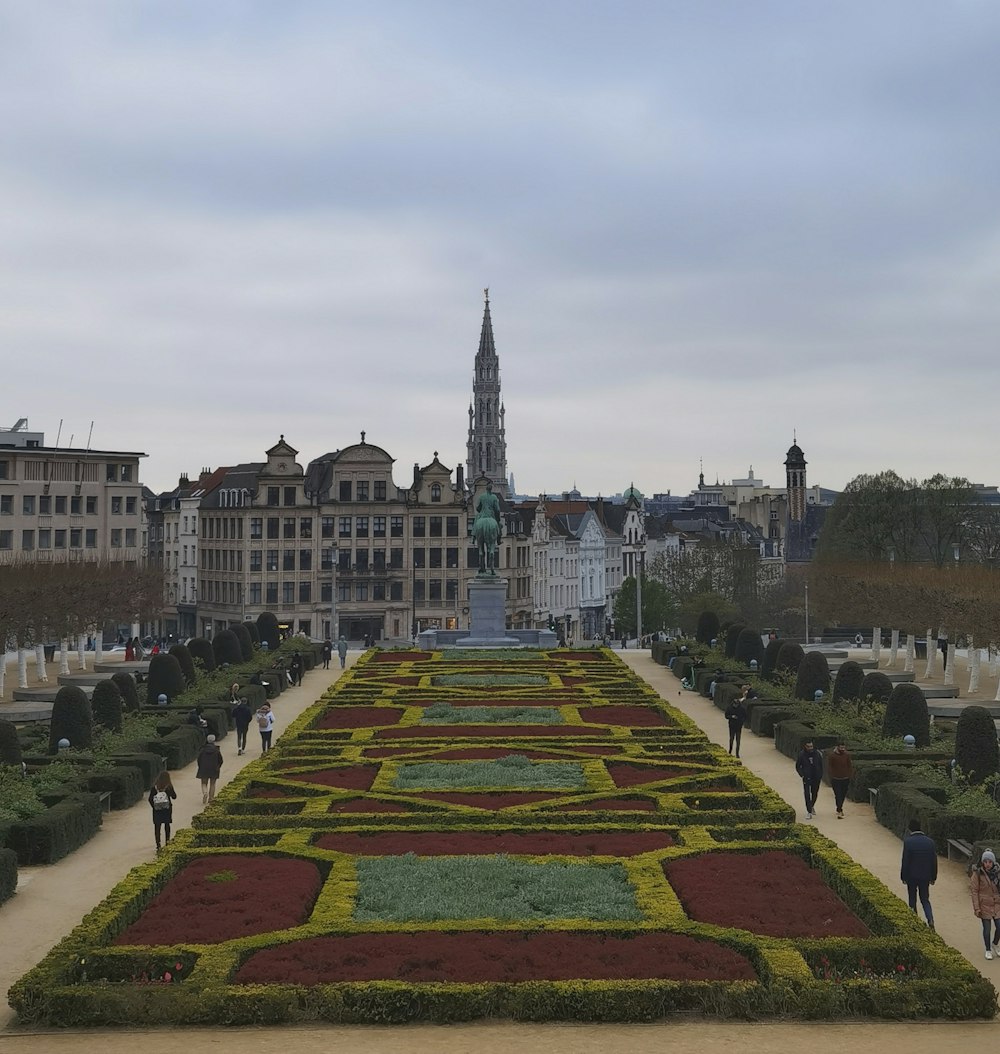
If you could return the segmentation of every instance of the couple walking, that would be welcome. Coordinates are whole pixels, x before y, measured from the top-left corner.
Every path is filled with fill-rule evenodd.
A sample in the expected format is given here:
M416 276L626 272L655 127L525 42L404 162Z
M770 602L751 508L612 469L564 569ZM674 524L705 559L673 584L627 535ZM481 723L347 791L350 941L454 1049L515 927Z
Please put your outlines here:
M816 749L813 741L807 740L796 761L796 770L803 783L803 791L807 819L814 819L816 814L816 801L824 770L824 757L821 751ZM842 739L826 759L830 778L835 797L836 815L838 819L844 818L843 808L853 770L853 762Z

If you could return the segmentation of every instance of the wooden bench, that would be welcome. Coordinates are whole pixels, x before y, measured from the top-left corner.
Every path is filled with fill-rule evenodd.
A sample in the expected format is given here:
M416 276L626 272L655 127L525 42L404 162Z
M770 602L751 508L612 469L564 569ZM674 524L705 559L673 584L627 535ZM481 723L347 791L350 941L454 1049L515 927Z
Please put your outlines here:
M869 803L872 808L876 807L877 798L878 794L878 788L868 787L869 799Z
M99 803L102 811L102 826L103 824L103 813L111 814L111 791L105 791L103 792L98 792Z
M971 861L973 850L973 846L970 842L960 839L948 839L947 846L947 856L948 860L963 863L967 863Z

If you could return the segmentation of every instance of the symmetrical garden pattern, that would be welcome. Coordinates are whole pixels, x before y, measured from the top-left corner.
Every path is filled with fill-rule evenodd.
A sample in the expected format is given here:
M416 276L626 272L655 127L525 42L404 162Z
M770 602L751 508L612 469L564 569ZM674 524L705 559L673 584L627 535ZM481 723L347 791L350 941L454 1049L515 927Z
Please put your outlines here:
M650 1020L683 1010L726 1016L991 1016L996 996L988 982L914 918L902 902L815 831L795 825L792 810L737 761L713 747L693 724L658 698L609 651L385 652L366 656L288 730L272 753L249 766L157 862L137 869L10 993L22 1019L56 1024L452 1020L491 1015L531 1019Z

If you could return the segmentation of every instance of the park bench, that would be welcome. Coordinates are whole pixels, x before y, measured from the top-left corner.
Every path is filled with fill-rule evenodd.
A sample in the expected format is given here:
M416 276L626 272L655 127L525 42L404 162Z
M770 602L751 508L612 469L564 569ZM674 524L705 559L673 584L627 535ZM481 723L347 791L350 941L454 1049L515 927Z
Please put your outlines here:
M103 826L103 816L105 813L110 814L111 810L111 791L98 792L99 802L102 816L101 823Z
M948 839L947 846L947 856L948 860L963 863L967 863L971 862L973 851L973 844L963 839Z
M868 787L869 798L869 802L870 806L874 809L876 805L878 793L878 788Z

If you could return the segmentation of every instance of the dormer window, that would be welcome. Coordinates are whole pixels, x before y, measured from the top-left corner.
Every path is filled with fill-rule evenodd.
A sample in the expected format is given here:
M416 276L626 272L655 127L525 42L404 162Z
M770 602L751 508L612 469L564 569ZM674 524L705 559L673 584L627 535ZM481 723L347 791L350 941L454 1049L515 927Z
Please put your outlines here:
M431 502L440 502L442 490L440 484L434 483L431 487Z

